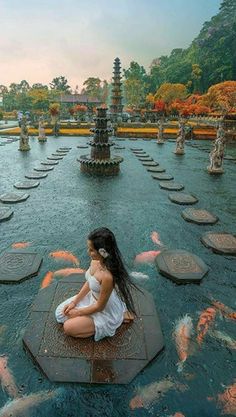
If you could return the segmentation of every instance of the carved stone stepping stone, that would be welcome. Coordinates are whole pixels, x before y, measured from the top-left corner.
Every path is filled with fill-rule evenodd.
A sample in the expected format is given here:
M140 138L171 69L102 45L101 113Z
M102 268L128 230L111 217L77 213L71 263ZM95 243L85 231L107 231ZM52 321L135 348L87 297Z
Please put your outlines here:
M178 284L195 283L200 283L203 278L209 270L208 266L197 256L191 253L184 250L164 250L156 257L155 262L156 266L160 272L160 273Z
M186 208L181 214L183 218L187 221L198 224L203 225L215 224L219 219L215 216L206 210L202 209Z
M140 148L130 148L130 150L135 152L136 151L141 151L144 149Z
M161 173L165 172L165 169L159 166L155 167L148 167L147 170L148 172ZM155 163L158 165L159 165L157 162Z
M153 161L148 162L150 161L146 162L142 162L142 165L145 166L151 167L158 166L158 163L157 163Z
M25 178L32 179L42 179L47 177L48 175L47 173L43 173L42 171L42 173L38 172L33 172L28 174L27 175L26 173Z
M32 168L35 170L33 171L42 172L46 172L51 171L55 168L52 166L44 166L40 167Z
M42 161L41 164L44 165L49 166L53 166L58 165L59 161L49 161L51 162L47 161Z
M90 147L87 145L79 145L76 147L80 149L81 148L82 149Z
M39 269L42 262L42 256L36 253L23 250L11 250L7 251L0 255L0 283L16 283L31 277L38 274Z
M13 211L10 207L4 207L0 206L0 222L6 221L10 219L14 212Z
M184 189L184 186L181 184L180 184L173 182L160 182L159 185L161 189L169 190L174 191L180 191Z
M173 180L174 177L171 175L163 173L158 173L160 174L152 174L152 178L157 180L168 181Z
M48 160L58 161L63 159L63 157L57 156L50 156L52 157L47 157Z
M30 195L25 193L18 193L11 192L7 193L0 195L0 201L3 203L19 203L28 199Z
M138 157L138 160L142 162L153 162L154 161L153 158L149 157Z
M93 337L83 339L69 337L64 334L62 325L57 323L55 319L55 309L64 300L77 293L84 283L84 277L75 274L54 282L46 288L40 290L34 302L23 339L24 345L43 372L51 381L59 382L90 383L128 384L164 347L162 331L152 295L144 289L142 293L136 290L131 290L137 315L133 323L123 324L118 328L114 336L95 342Z
M201 238L202 243L207 247L212 249L215 253L221 254L236 255L236 235L224 232L206 232Z
M171 201L177 204L184 205L189 205L194 204L198 202L198 199L194 196L190 194L179 192L174 192L170 194L169 193L168 197Z
M15 183L14 186L15 188L20 189L29 189L38 187L40 183L39 181L30 180L26 180L24 181Z

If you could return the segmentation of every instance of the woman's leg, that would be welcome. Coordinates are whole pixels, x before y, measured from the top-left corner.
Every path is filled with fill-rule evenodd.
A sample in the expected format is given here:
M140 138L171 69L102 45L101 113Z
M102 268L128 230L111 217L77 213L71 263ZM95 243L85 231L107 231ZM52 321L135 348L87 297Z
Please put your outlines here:
M95 334L95 327L94 322L92 318L88 316L79 316L81 317L77 317L69 319L65 321L63 326L65 334L69 336L81 338L84 338L89 337Z

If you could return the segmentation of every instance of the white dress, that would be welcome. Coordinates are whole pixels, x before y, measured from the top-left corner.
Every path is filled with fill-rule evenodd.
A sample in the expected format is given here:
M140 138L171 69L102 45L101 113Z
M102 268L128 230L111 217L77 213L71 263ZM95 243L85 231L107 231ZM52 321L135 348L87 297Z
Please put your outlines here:
M95 334L94 338L96 342L103 338L108 336L112 336L115 334L116 330L123 322L124 314L127 310L126 304L122 301L117 292L116 289L113 289L111 294L104 309L100 312L94 313L89 316L94 320L95 330ZM90 274L90 270L86 270L85 277L89 285L90 291L81 301L76 304L76 308L88 307L95 303L99 297L100 291L101 286L98 280L94 276ZM74 296L69 298L58 306L55 312L56 319L58 323L63 323L69 318L64 315L63 310L65 306L74 300L76 296Z

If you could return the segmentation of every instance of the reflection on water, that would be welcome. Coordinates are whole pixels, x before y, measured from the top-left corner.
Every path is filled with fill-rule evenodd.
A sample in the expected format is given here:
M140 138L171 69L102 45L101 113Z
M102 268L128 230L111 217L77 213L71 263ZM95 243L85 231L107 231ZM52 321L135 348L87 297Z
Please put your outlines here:
M194 207L207 209L220 218L219 222L213 226L200 226L185 222L180 215L183 208L168 201L168 191L161 190L156 182L128 148L134 146L127 139L124 143L125 149L120 152L124 158L120 176L113 178L92 178L81 174L76 159L85 150L76 148L77 143L87 141L82 138L50 138L43 147L35 139L31 139L31 151L23 156L18 150L18 142L1 147L1 174L0 193L11 191L14 183L23 179L25 175L59 147L72 146L71 151L40 184L39 188L30 190L30 199L14 206L14 215L10 221L0 224L1 237L0 244L1 252L15 243L31 242L30 247L43 254L44 259L39 275L17 285L0 285L0 314L0 354L8 357L7 365L15 379L21 395L35 402L29 409L13 415L62 417L154 416L167 417L179 412L188 417L231 415L235 415L235 388L233 384L233 371L235 367L235 298L233 290L235 286L235 257L215 255L201 244L200 237L207 230L235 232L235 214L236 201L235 188L236 166L232 161L224 161L225 175L216 178L207 174L206 169L209 162L208 153L186 145L186 154L179 158L174 155L175 143L166 143L160 148L155 143L139 140L136 144L144 149L165 168L167 173L173 175L176 182L184 183L185 189L198 197L200 202ZM54 384L47 380L24 351L22 345L22 336L28 320L30 307L48 271L77 267L86 268L89 261L86 249L86 239L89 232L98 226L106 226L114 232L128 267L135 281L152 293L159 313L166 344L166 349L127 386L103 386L76 384ZM134 264L135 255L156 250L159 237L168 248L188 250L201 257L211 269L200 285L178 286L158 273L151 262ZM173 335L174 329L186 315L191 318L192 330L189 334L183 324L179 328L178 344ZM130 402L138 395L144 398L144 406L130 409ZM0 408L10 399L8 390L0 390ZM173 381L174 387L186 386L186 389L163 389L162 381ZM186 348L188 352L181 373L176 365L183 358ZM61 252L60 265L48 254ZM229 155L236 156L236 148L231 145L226 148ZM215 309L214 319L210 314L208 309ZM210 147L210 143L201 143L205 147Z

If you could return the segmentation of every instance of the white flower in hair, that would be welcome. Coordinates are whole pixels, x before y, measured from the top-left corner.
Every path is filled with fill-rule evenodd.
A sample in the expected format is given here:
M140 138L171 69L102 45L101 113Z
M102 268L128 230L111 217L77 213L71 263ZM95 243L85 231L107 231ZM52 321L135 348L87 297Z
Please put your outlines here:
M109 254L104 248L99 248L98 251L100 255L104 258L106 258L110 255Z

